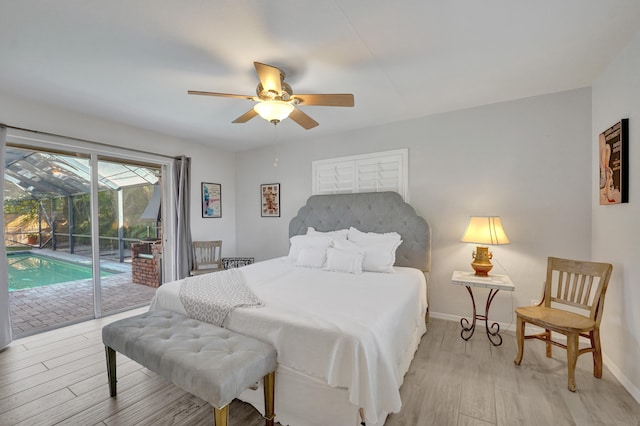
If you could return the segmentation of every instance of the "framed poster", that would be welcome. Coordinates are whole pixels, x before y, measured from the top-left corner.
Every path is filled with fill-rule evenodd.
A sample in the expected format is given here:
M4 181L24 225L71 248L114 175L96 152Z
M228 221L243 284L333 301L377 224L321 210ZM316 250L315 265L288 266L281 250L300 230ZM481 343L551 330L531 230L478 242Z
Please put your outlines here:
M280 217L280 183L273 183L271 184L260 184L261 208L261 217Z
M201 182L202 218L221 218L221 184L209 183Z
M606 205L624 203L628 203L628 177L629 173L628 156L628 119L622 119L622 120L599 134L599 193L600 205Z

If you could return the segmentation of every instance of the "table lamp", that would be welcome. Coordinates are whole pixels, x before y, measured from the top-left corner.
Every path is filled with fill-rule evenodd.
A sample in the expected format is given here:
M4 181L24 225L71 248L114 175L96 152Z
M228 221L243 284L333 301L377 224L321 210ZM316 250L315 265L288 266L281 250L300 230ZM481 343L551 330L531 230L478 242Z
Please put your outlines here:
M509 240L504 231L499 217L495 216L485 216L481 217L471 217L466 230L461 239L462 242L481 244L476 247L476 251L472 255L474 260L471 265L475 271L475 276L487 276L493 265L491 264L492 254L486 246L479 246L489 244L493 245L508 244Z

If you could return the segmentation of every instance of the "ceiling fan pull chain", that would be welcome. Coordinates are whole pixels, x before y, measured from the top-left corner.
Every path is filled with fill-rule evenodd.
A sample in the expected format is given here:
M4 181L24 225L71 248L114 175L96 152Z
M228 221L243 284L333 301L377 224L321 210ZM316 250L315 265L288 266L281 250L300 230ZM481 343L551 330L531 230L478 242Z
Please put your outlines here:
M274 142L274 162L273 166L274 168L278 167L278 161L279 161L277 153L277 123L274 123L274 138L273 136Z

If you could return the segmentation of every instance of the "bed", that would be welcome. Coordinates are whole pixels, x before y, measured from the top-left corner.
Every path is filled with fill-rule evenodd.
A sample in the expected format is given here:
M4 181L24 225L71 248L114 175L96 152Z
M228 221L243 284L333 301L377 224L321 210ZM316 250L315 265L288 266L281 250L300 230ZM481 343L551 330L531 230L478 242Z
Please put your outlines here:
M310 226L317 233L354 228L363 233L398 233L403 241L395 251L395 264L392 273L376 272L348 273L301 266L289 255L239 268L247 284L264 305L259 308L237 308L229 316L225 326L232 331L252 336L272 343L278 351L278 369L276 373L276 420L284 425L296 426L337 425L359 425L362 413L368 426L383 425L388 413L399 411L401 404L399 390L421 338L426 330L425 317L427 310L427 284L430 267L430 227L396 192L367 193L311 196L289 224L289 237L308 234ZM167 309L186 314L179 297L180 280L160 286L149 309ZM262 389L246 390L240 397L262 411Z

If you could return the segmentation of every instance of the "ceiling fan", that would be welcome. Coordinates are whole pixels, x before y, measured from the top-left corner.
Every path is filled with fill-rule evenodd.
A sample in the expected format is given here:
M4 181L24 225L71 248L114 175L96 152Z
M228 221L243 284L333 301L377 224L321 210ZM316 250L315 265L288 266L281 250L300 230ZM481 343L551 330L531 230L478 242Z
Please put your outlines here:
M288 117L307 130L320 124L296 106L329 106L354 107L354 96L350 94L294 94L290 85L284 82L285 73L277 67L257 62L253 62L260 82L256 89L257 96L242 95L189 90L187 94L247 99L253 101L258 102L253 108L234 120L233 123L244 123L258 115L271 123L276 124Z

